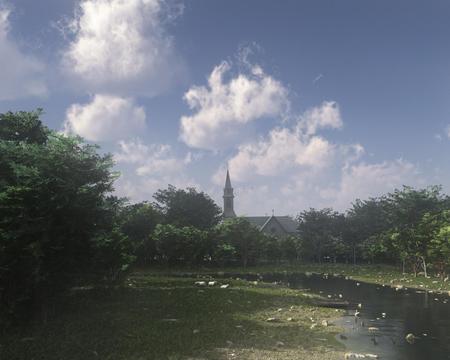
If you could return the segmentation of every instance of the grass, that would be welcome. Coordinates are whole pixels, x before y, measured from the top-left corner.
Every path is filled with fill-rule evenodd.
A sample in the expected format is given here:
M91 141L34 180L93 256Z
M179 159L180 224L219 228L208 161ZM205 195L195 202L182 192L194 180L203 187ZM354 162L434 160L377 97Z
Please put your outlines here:
M289 265L287 264L278 266L274 265L251 267L245 269L241 268L226 268L222 269L212 268L203 268L191 270L181 269L176 269L168 270L163 268L152 270L158 273L170 273L175 274L184 273L191 271L198 273L215 273L219 272L234 273L302 273L309 272L335 274L343 276L347 276L355 280L376 284L393 286L402 285L406 287L414 288L431 291L441 292L450 294L450 280L446 281L438 277L433 276L426 278L421 274L416 277L412 274L403 274L399 268L387 265L360 265L338 264L324 263L326 264L303 264Z
M311 305L309 294L277 285L225 279L219 281L231 285L227 288L194 286L197 277L179 278L146 272L136 272L121 286L108 289L89 289L73 291L59 301L54 317L44 325L40 324L12 330L0 338L0 359L65 359L121 359L134 360L157 359L343 359L343 347L334 339L337 329L333 326L321 326L322 320L338 316L335 310L319 308ZM267 318L275 318L276 322L268 322Z

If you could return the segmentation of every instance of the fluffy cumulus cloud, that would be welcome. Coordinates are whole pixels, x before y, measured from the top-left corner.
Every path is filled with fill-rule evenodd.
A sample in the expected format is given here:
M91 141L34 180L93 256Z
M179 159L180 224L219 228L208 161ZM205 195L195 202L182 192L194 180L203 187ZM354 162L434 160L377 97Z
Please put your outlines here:
M348 207L352 201L358 198L361 199L378 196L392 191L396 188L400 188L404 185L417 186L423 186L424 184L417 167L413 163L400 159L393 161L387 161L373 164L361 163L344 167L342 171L340 183L336 188L326 188L320 191L321 197L334 207L342 210Z
M260 214L269 213L273 207L277 213L295 214L310 207L333 207L339 210L346 210L357 197L363 199L373 196L379 196L403 185L424 186L423 179L415 165L404 160L388 161L377 163L368 163L363 161L364 149L361 144L334 144L317 133L324 128L340 129L343 125L338 105L332 102L325 102L319 106L305 112L293 128L279 127L272 129L266 137L240 146L236 154L227 162L237 194L235 202L239 214ZM223 186L226 168L222 167L213 175L213 181L216 185Z
M136 174L140 176L153 175L162 175L175 174L184 169L185 165L189 164L192 160L192 156L189 152L184 158L175 157L171 146L167 144L157 144L145 145L139 140L133 140L131 141L119 141L119 151L114 156L117 163L128 163L136 165Z
M228 162L228 166L232 170L234 178L239 181L245 181L258 176L274 176L285 175L286 171L290 172L296 168L320 169L327 165L334 157L339 148L324 138L316 134L319 129L328 127L337 128L343 126L338 106L332 102L324 102L321 106L308 110L293 128L283 127L278 127L271 130L267 137L239 146L238 151ZM214 177L217 182L218 176Z
M91 141L108 141L122 139L137 134L146 128L146 114L143 107L137 106L133 100L129 98L124 98L112 95L98 94L93 97L92 101L86 104L74 104L70 106L66 113L66 117L64 125L64 132L77 134Z
M152 195L159 189L164 188L169 184L182 188L189 186L199 187L197 183L187 175L186 168L192 162L195 157L190 153L180 157L175 154L171 146L166 144L153 144L147 145L138 139L128 141L120 141L118 149L114 155L115 161L121 166L129 166L124 176L117 182L117 191L121 196L125 196L135 201L139 201L151 199Z
M316 133L319 129L327 128L336 129L342 128L343 124L338 104L332 101L323 102L321 106L313 108L305 112L300 123L299 122L299 127L304 131L306 135L312 135Z
M63 67L65 71L77 79L91 91L99 92L104 91L119 93L153 95L164 90L170 82L179 76L182 66L175 54L172 38L168 36L164 30L164 24L172 18L173 14L162 0L82 0L73 18L66 27L72 34L72 39L63 54Z
M48 92L44 76L45 67L43 63L31 55L24 52L10 37L10 21L9 23L10 10L0 2L0 70L1 74L0 85L0 100L9 100L26 97L37 96L46 96Z
M280 82L265 73L262 68L256 65L249 66L247 73L240 73L227 80L226 75L230 73L231 65L227 62L223 62L214 68L208 79L208 86L195 86L190 88L183 97L195 114L181 117L180 137L186 144L192 147L214 150L227 145L232 138L241 130L243 125L265 117L281 117L289 108L288 91Z

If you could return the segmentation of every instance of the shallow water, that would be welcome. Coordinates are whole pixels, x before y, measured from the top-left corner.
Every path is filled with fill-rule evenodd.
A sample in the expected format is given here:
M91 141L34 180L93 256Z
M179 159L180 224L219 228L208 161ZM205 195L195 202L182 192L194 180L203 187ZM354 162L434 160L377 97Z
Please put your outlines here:
M397 360L431 360L450 359L450 297L413 289L401 290L397 291L389 286L385 286L362 283L336 276L310 275L296 275L263 275L263 281L281 281L288 284L291 288L306 289L310 291L327 297L331 295L332 299L341 300L338 294L342 294L342 300L348 301L350 305L345 315L335 323L346 330L342 333L346 338L336 337L347 346L347 351L378 354L382 359ZM419 337L414 344L409 344L404 338L409 332ZM368 327L377 327L377 331L369 331ZM354 316L356 309L361 313L359 317ZM386 313L385 319L381 313ZM362 305L360 310L358 304Z

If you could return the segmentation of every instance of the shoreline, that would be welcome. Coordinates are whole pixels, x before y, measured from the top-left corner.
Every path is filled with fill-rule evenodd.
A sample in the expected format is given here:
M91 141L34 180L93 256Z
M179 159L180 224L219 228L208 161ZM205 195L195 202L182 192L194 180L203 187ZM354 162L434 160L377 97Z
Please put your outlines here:
M437 277L431 276L427 278L419 274L416 278L413 274L406 273L404 274L395 267L387 265L358 265L336 264L307 264L289 265L267 265L244 268L240 267L218 268L211 267L170 269L161 267L157 268L142 269L141 271L147 271L154 274L179 275L212 274L228 274L232 273L241 274L250 274L255 275L267 273L281 273L286 274L303 273L326 274L347 277L352 280L379 285L389 286L394 288L399 287L450 295L450 280L445 281Z

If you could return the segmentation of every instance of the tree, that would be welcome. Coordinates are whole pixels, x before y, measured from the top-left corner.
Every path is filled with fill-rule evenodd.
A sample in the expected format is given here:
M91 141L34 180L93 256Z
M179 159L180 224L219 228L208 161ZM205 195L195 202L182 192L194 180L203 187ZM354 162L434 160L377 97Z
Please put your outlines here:
M193 227L183 227L179 228L170 224L158 224L155 229L153 236L158 252L165 261L170 265L179 264L187 264L192 265L201 263L212 251L211 247L209 243L209 238L207 232L198 229Z
M152 263L157 254L156 245L153 238L151 236L157 224L162 223L162 214L157 210L149 202L142 202L136 204L128 205L123 208L120 214L121 230L128 238L132 245L132 253L136 256L138 265L146 265Z
M237 217L238 218L227 219L217 226L216 230L219 238L219 244L228 245L234 250L237 258L245 268L250 264L254 264L261 254L261 250L263 242L264 236L259 230L243 218Z
M209 196L202 192L198 192L193 188L188 188L187 190L177 189L170 184L166 190L159 190L154 194L155 206L164 215L166 223L172 224L178 227L191 226L204 230L208 229L216 225L220 221L221 210Z
M321 263L324 256L335 257L337 244L340 244L341 238L340 227L337 225L340 214L329 208L318 210L311 208L310 210L304 211L296 218L299 223L298 229L301 242L301 251L303 255Z
M43 109L38 109L35 111L28 112L22 111L16 113L10 112L0 114L0 139L4 141L24 142L31 144L43 144L47 142L50 130L43 125L39 117L43 114Z
M0 298L1 308L13 313L25 304L28 309L31 303L44 310L48 298L57 291L66 288L76 273L81 273L90 267L94 252L94 238L108 220L109 212L106 203L107 194L112 190L112 184L116 176L111 170L113 163L110 155L98 155L96 146L86 144L79 138L64 136L49 130L39 120L40 111L28 113L24 112L10 113L0 115L0 266Z
M396 250L404 263L408 259L411 263L414 274L416 275L421 267L427 274L427 265L428 249L431 238L423 228L426 224L422 224L422 231L419 225L426 213L436 214L442 211L445 207L447 203L446 197L441 194L442 189L438 186L432 186L425 189L416 190L410 187L405 187L401 190L397 190L387 195L388 206L387 208L391 226L388 232L392 245Z
M382 248L376 245L377 236L388 229L389 223L385 206L386 204L385 197L373 198L363 201L358 199L353 203L351 208L347 211L343 233L344 242L350 249L353 262L356 265L358 254L362 256L364 252L373 260L374 257L382 255Z
M420 232L425 236L430 237L428 248L428 257L442 278L446 277L447 270L450 266L450 210L446 210L434 215L429 213L425 214L420 224L419 223Z

